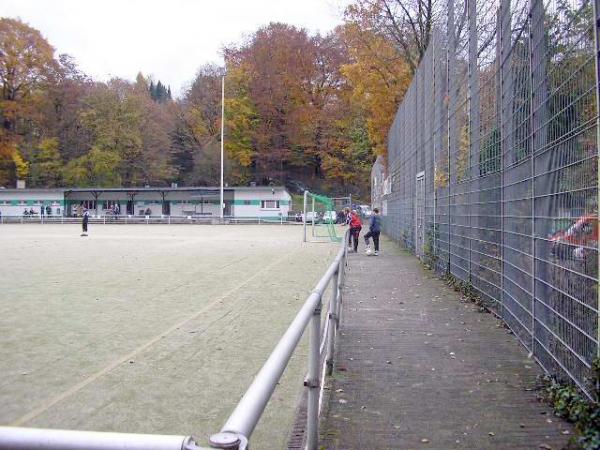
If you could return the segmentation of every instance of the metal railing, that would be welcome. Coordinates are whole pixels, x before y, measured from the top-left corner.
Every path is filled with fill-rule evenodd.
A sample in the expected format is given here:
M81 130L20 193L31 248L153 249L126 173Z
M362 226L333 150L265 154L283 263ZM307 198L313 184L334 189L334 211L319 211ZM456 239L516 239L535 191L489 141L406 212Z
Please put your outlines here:
M308 298L290 326L275 348L247 391L219 433L211 437L211 444L217 448L234 448L245 449L249 439L306 328L310 327L309 346L309 362L308 373L304 383L308 393L307 412L306 445L307 450L316 450L318 446L318 424L322 391L323 359L327 374L332 374L335 337L339 323L341 308L341 287L343 282L347 253L347 231L336 258ZM322 298L330 284L332 288L332 294L329 304L328 313L323 332L321 330Z
M598 89L600 18L600 0L448 0L440 4L438 26L389 131L388 168L391 192L383 197L385 232L404 244L442 274L448 274L475 291L499 315L548 373L575 384L592 396L593 361L600 356L598 245L599 163Z
M322 401L324 376L332 374L335 343L341 310L343 285L347 254L347 230L337 255L288 328L219 433L210 436L210 448L243 450L248 448L250 438L266 407L305 330L310 328L308 373L304 381L307 397L306 450L318 450L318 427ZM207 450L197 443L198 439L192 436L180 436L44 429L9 427L0 427L0 450ZM331 288L326 320L322 328L321 319L324 297L328 288Z
M124 215L115 216L113 215L94 215L89 218L89 224L116 224L114 225L143 224L149 225L156 224L258 224L294 224L299 225L302 223L296 221L294 217L275 216L271 217L244 217L226 216L222 219L218 217L205 216L167 215L152 215L146 216ZM0 224L76 224L81 223L82 218L69 216L31 215L26 216L22 215L0 215Z

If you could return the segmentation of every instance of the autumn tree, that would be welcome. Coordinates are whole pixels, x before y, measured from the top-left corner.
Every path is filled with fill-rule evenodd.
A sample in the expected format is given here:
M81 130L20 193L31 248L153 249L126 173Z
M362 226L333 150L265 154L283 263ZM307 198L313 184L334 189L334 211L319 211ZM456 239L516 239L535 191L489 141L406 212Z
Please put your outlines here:
M221 77L224 72L222 68L213 64L206 64L199 69L193 81L180 102L175 130L172 134L174 157L180 168L180 180L188 183L201 185L216 184L220 181L220 138L221 104Z
M0 131L0 184L12 183L16 176L23 177L27 175L27 165L21 153L25 138L32 136L31 127L35 127L39 111L37 107L38 98L45 84L57 67L53 56L54 50L38 31L17 19L3 18L0 21L0 82L2 86L2 93L0 99L0 113L2 124Z
M390 45L394 47L397 52L409 66L411 73L415 72L417 67L430 43L434 26L443 17L442 13L445 3L439 0L355 0L347 8L345 14L346 22L357 26L360 30L380 36Z
M244 65L238 65L230 68L227 74L227 91L225 103L225 110L226 118L225 127L226 131L225 150L231 161L237 162L230 169L237 168L237 172L233 173L234 178L243 184L254 178L254 171L256 167L256 156L257 152L255 130L260 121L256 107L250 95L250 79L249 72Z
M410 66L394 45L388 40L376 33L362 29L357 23L348 23L340 30L346 43L352 62L343 66L341 70L345 76L352 91L353 101L364 109L366 116L366 125L375 154L387 155L387 135L398 107L411 81L411 75Z
M252 127L247 132L243 145L245 157L250 157L255 178L259 182L274 179L282 181L291 176L307 177L318 179L325 176L322 170L323 153L327 150L330 110L335 107L337 92L342 81L339 67L344 58L343 47L333 40L319 36L310 36L305 30L281 23L274 23L260 29L241 45L227 48L225 54L227 67L234 73L243 71L246 75L242 91L247 100L244 105L247 112L243 120L251 119Z
M87 178L98 185L121 185L130 186L150 183L160 184L171 178L173 171L170 165L169 145L170 141L168 132L171 126L170 113L162 110L160 105L153 102L144 86L134 85L119 79L114 79L106 84L98 83L86 99L86 106L81 113L81 121L91 135L91 147L87 153L69 162L65 170L65 179L71 183L81 183L81 180Z

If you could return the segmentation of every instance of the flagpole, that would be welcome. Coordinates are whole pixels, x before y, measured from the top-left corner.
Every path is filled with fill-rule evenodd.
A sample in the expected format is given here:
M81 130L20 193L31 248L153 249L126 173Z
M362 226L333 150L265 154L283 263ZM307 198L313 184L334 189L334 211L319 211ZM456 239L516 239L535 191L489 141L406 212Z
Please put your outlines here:
M224 193L223 189L224 183L224 95L225 79L225 75L222 75L222 89L221 128L221 143L220 166L220 215L221 221L223 221L224 215Z

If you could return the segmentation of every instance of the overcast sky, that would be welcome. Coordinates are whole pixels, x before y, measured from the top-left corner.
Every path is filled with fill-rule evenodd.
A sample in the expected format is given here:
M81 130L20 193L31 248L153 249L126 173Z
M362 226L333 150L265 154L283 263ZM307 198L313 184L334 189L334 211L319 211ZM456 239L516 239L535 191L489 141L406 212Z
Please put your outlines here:
M220 52L223 45L237 42L261 26L274 20L325 33L341 23L342 7L348 1L342 0L173 0L166 1L134 0L0 0L0 16L18 18L40 31L56 50L56 54L67 53L75 58L80 68L95 79L105 80L115 76L133 80L139 70L170 86L176 95L190 82L199 66L209 62L223 64Z

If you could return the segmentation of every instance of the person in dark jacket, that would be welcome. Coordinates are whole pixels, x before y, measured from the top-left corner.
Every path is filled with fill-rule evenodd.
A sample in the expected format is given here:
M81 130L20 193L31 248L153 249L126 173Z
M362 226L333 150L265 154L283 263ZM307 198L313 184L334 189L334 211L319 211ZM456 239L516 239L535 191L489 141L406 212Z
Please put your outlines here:
M83 214L82 223L82 232L81 236L87 236L88 229L89 211L86 209Z
M379 239L381 228L381 219L379 215L379 209L374 207L373 212L370 221L369 232L364 235L365 242L366 246L366 253L369 254L370 250L369 238L373 238L374 248L374 255L378 255L379 249Z

